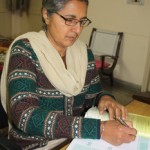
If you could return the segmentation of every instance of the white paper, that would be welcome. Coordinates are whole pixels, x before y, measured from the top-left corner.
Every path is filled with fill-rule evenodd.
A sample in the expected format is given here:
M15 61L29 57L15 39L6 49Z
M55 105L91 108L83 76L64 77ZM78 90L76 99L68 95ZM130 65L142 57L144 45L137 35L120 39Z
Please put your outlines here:
M86 118L90 118L97 119L101 119L101 121L105 121L109 120L109 115L107 111L104 111L103 115L102 113L101 115L97 107L92 107L86 112L85 117Z
M100 139L96 140L88 139L74 139L71 143L67 149L68 150L150 150L150 138L137 136L135 141L132 142L127 144L123 144L120 146L114 146L110 144L105 141Z

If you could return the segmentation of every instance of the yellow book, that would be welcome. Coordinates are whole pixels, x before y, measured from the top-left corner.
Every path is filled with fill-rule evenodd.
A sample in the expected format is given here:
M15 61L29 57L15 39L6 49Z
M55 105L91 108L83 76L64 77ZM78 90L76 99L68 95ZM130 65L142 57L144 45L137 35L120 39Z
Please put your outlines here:
M129 113L128 119L132 121L133 122L133 126L137 131L137 133L139 136L150 137L150 117L146 116L139 115L131 113Z

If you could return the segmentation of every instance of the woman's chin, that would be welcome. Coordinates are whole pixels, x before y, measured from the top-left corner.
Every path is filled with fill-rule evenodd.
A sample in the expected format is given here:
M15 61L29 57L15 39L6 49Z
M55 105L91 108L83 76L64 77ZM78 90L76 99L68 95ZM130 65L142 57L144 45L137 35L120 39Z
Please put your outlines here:
M73 40L69 40L67 44L69 46L71 46L75 43L76 39L71 39Z

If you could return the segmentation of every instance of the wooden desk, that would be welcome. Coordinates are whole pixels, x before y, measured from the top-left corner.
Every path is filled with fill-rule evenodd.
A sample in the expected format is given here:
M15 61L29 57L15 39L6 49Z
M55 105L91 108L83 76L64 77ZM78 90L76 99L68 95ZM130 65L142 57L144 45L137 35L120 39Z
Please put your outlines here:
M134 100L125 107L127 108L129 113L132 113L146 116L150 116L150 105L149 105L145 103L139 102L141 101ZM60 149L61 150L66 150L66 148L67 148L69 144L67 144L67 145Z
M149 105L145 103L139 102L141 101L134 100L125 107L127 108L129 113L132 113L141 115L146 116L150 116L150 105Z
M69 145L68 143L67 145L60 149L61 150L66 150Z

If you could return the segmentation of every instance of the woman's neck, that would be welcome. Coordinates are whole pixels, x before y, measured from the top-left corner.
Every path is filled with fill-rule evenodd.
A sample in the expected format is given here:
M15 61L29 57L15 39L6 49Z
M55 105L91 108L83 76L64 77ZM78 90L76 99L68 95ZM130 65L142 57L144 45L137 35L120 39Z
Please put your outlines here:
M66 50L64 51L58 51L58 52L61 57L65 57L66 55Z

